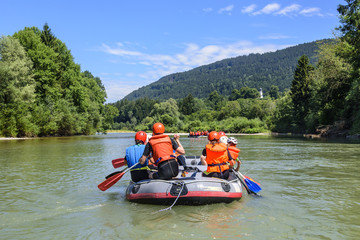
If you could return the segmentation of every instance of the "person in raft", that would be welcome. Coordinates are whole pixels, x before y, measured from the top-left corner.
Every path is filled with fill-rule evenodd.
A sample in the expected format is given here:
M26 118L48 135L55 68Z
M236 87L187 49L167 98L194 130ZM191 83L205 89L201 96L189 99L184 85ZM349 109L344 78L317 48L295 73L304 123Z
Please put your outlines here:
M177 176L179 171L179 166L174 153L174 150L181 155L185 154L185 151L179 140L180 136L177 134L174 135L174 139L172 139L168 136L164 134L165 128L162 123L155 123L152 128L153 132L153 136L149 140L145 147L143 155L139 161L143 165L145 162L147 157L152 153L155 164L158 168L158 172L153 172L149 174L149 177L153 179L159 179L168 180L173 178Z
M229 153L230 153L233 160L230 161L230 167L232 167L234 166L236 162L238 162L237 166L235 170L238 171L240 167L241 163L240 159L238 158L240 151L240 149L236 148L237 143L237 139L233 137L229 137L227 140L227 142Z
M227 144L219 142L220 136L217 131L213 131L209 133L208 138L209 142L204 149L200 158L203 165L207 165L207 170L203 174L204 177L215 177L225 179L229 179L229 162L232 158L227 149Z
M143 154L145 147L145 145L144 145L147 141L147 135L144 131L140 131L135 134L135 145L126 148L126 154L125 159L128 167L132 167L133 165L137 164L140 158ZM130 172L132 181L135 182L146 179L149 179L149 172L152 171L156 171L156 168L150 163L152 162L147 159L146 160L143 164L139 164L133 168Z

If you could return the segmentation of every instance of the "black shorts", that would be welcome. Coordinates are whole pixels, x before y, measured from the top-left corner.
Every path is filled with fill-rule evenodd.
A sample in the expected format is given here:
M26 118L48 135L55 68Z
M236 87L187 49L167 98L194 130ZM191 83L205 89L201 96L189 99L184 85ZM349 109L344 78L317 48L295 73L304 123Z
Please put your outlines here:
M204 178L205 177L213 177L225 179L228 179L230 174L229 175L229 170L226 170L222 172L222 174L218 172L212 172L208 174L205 174L203 173Z
M179 166L176 160L177 159L169 159L171 160L166 160L158 164L158 172L153 174L153 178L156 179L160 179L167 180L172 179L172 178L177 176L179 172Z
M144 169L140 170L134 170L130 172L132 181L135 182L137 182L145 179L149 179L149 175L148 170Z

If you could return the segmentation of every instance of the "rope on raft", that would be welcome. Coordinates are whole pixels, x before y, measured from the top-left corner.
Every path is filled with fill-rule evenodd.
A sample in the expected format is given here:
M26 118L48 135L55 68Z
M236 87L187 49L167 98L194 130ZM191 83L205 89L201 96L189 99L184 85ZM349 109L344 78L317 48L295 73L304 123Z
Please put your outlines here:
M181 190L180 190L178 195L177 197L171 206L167 208L163 209L162 209L156 212L168 211L166 210L171 210L174 205L175 205L181 194L185 185L185 183L183 182L179 183L181 184Z

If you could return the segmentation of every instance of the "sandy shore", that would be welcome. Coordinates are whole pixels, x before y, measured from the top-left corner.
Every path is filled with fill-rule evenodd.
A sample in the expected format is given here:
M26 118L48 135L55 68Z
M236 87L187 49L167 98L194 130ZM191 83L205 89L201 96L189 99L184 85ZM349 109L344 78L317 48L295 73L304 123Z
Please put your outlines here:
M32 138L14 138L4 137L0 137L0 140L17 140L30 139L34 139Z

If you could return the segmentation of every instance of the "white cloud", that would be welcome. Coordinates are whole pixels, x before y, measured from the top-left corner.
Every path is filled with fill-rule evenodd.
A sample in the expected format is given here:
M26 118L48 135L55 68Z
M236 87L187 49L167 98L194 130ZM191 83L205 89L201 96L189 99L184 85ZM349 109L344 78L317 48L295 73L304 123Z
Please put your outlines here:
M256 5L254 4L252 4L248 6L243 8L242 11L242 13L250 13L254 11L256 7Z
M313 7L315 8L311 8L303 9L304 10L300 11L300 15L301 14L305 16L312 16L316 15L318 16L322 16L322 14L320 12L320 8L317 8Z
M143 86L142 82L138 82L134 84L125 84L124 81L118 80L120 79L115 77L108 80L104 80L104 78L100 75L101 80L102 78L102 83L103 83L106 90L107 96L107 103L114 102L115 102L121 99L133 91Z
M140 56L141 54L140 52L124 50L120 48L124 45L121 43L117 43L118 48L111 48L107 45L106 44L102 44L103 51L114 55L124 56L128 55L129 56Z
M223 13L229 13L227 14L231 15L231 13L234 7L234 5L230 5L228 6L227 6L223 8L219 9L218 13L222 14Z
M268 14L270 14L280 9L280 5L277 3L272 3L267 5L262 9L258 11L253 13L253 15Z
M275 14L280 15L284 15L286 16L294 12L298 12L301 7L301 6L297 4L294 4L290 5L275 13Z
M211 8L204 8L203 11L206 12L212 12L214 10Z

